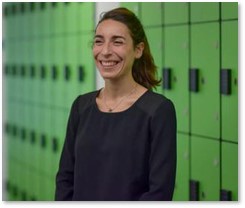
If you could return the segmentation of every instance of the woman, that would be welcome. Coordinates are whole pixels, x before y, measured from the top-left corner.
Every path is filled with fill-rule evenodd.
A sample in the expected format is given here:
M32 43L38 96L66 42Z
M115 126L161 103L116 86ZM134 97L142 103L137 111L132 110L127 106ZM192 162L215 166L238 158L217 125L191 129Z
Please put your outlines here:
M176 163L176 121L175 110L172 102L163 96L150 91L160 82L155 78L156 69L142 25L134 14L125 8L117 8L104 14L97 26L94 39L93 52L96 65L105 81L105 85L103 89L94 92L79 96L73 103L68 123L67 132L56 180L56 200L166 200L172 200L175 179Z

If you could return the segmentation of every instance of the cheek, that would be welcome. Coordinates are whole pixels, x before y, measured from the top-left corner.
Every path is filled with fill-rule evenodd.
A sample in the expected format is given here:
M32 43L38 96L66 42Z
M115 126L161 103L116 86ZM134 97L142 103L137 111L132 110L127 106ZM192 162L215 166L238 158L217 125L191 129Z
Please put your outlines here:
M95 59L98 55L100 50L98 47L97 47L93 47L93 55Z

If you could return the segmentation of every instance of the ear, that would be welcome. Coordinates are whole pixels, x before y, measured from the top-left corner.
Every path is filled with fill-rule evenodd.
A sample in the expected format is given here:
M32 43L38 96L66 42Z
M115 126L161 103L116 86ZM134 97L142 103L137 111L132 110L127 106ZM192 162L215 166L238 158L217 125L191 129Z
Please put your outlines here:
M144 49L144 44L145 43L141 42L135 47L135 58L138 59L142 56Z

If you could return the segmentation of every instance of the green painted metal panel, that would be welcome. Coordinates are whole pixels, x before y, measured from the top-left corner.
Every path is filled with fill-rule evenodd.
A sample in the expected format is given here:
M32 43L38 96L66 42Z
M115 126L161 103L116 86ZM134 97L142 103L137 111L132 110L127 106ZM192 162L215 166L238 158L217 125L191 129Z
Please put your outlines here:
M77 2L65 2L64 7L64 20L65 34L72 34L77 32L78 30L78 21L79 21L78 17L78 13L79 3Z
M219 3L217 2L191 2L190 8L191 22L195 22L210 21L214 21L219 20Z
M122 7L124 7L130 10L139 18L140 16L140 3L138 2L121 2L120 5Z
M221 5L221 15L222 19L237 19L238 17L238 2L222 2Z
M228 190L226 191L231 191L231 198L233 201L237 201L238 199L238 145L236 144L224 142L222 142L222 181L221 179L222 183L221 189Z
M219 23L209 23L205 24L191 25L191 69L196 68L199 70L198 85L199 89L198 92L191 92L191 132L194 134L212 137L215 138L220 138L220 110L219 87L219 79L220 57L219 52L220 48L219 41Z
M222 122L222 139L231 141L236 142L238 141L238 23L235 19L235 21L223 22L222 25L222 64L221 69L231 69L231 94L226 95L222 93L221 100L222 104L221 108Z
M89 32L94 31L95 27L94 29L95 15L94 17L95 7L94 9L95 5L94 2L79 2L78 9L78 31L81 32Z
M189 3L187 2L165 2L163 6L163 20L164 24L172 24L187 23L189 20L189 13L188 15L189 9Z
M189 169L190 165L189 142L189 136L184 134L179 133L177 136L177 169L175 187L173 199L175 201L188 201L189 199Z
M219 201L220 183L220 146L219 141L196 137L192 136L191 139L191 180L199 181L199 201Z
M185 132L189 132L189 92L187 87L188 85L188 78L189 56L189 37L188 26L174 26L169 27L165 27L164 34L164 59L163 64L164 62L164 68L169 68L171 73L170 78L169 76L171 85L170 89L165 89L164 94L174 102L177 114L178 122L178 131ZM164 83L164 77L163 80Z
M65 17L64 12L64 3L62 2L54 2L56 3L52 5L51 20L51 26L52 24L51 30L51 34L55 35L59 35L64 34L65 30L64 23L65 19L63 18Z
M142 4L141 2L141 20L143 25L146 26L153 26L151 25L157 26L155 25L160 26L162 23L162 3L157 2L151 3L147 2L143 2Z
M82 35L78 37L77 42L78 40L78 64L76 70L77 70L76 74L77 74L76 80L78 80L78 94L82 94L95 90L95 70L94 60L92 52L93 35L95 35L93 33L90 33L86 34L82 34Z
M153 28L146 28L145 31L148 41L153 58L156 66L157 66L158 78L161 78L162 74L162 69L163 63L162 65L163 53L162 49L163 47L163 43L162 36L163 38L162 31L162 27L155 27ZM163 93L162 86L157 87L157 93Z

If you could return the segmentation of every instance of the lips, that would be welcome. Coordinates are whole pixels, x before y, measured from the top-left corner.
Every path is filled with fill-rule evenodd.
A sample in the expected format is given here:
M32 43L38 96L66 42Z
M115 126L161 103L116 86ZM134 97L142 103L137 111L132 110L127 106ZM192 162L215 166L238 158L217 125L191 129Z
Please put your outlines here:
M118 64L120 62L116 61L100 61L101 65L104 67L112 67Z

